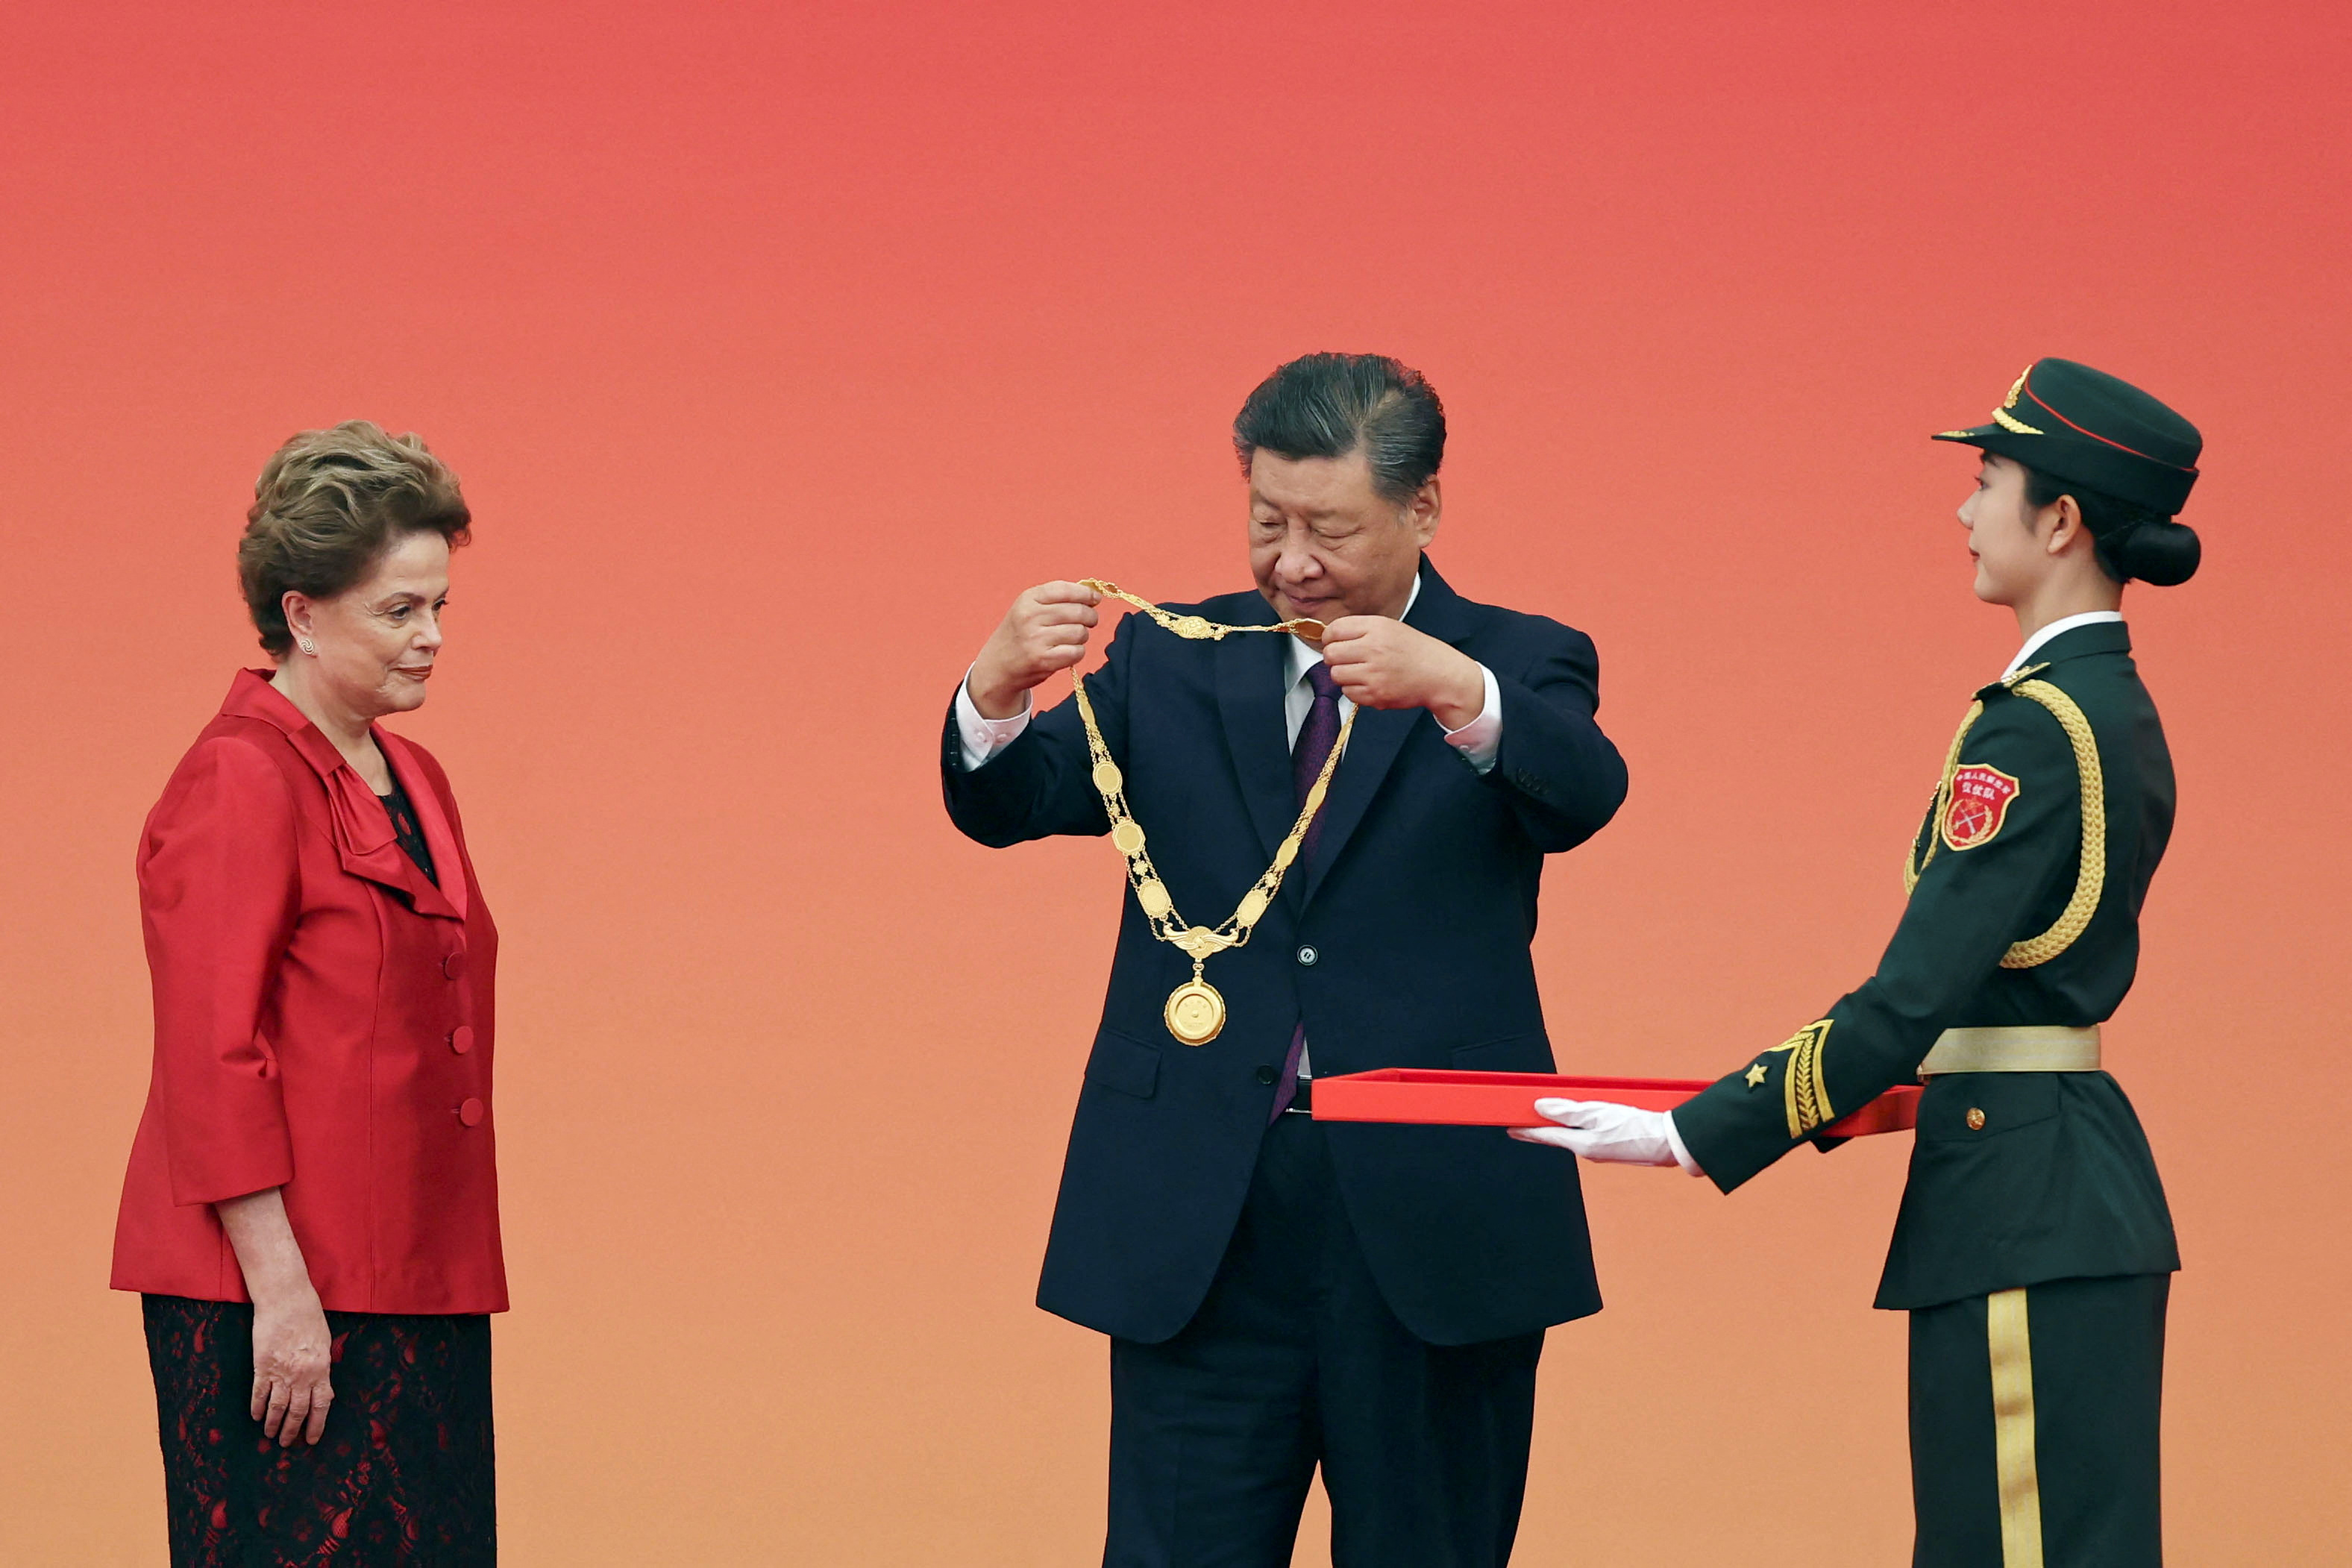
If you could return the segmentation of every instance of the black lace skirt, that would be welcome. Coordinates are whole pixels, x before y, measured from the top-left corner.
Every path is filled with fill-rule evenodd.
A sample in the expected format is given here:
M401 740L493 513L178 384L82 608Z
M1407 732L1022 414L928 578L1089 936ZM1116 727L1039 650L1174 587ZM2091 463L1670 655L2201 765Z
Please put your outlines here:
M248 1413L252 1378L251 1306L149 1294L143 1298L146 1338L156 1387L166 1485L171 1560L175 1568L290 1568L320 1565L467 1568L496 1562L489 1322L486 1315L409 1315L329 1312L334 1398L320 1443L280 1448Z

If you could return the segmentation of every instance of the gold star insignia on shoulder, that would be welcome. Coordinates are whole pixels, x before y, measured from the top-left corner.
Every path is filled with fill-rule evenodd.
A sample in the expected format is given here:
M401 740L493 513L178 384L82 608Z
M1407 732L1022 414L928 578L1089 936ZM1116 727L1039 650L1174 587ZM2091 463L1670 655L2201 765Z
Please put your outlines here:
M1765 1064L1759 1062L1751 1067L1745 1076L1745 1082L1751 1088L1759 1087L1765 1083L1769 1076L1769 1069Z

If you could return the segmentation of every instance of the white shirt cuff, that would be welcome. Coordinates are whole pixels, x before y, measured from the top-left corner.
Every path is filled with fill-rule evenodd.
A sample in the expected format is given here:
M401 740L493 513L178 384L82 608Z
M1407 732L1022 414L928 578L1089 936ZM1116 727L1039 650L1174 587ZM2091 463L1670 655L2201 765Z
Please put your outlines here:
M1677 1163L1692 1177L1700 1177L1706 1174L1686 1148L1675 1125L1671 1111L1665 1114L1665 1135L1672 1152Z
M965 682L960 684L954 705L963 768L967 772L975 772L1020 736L1028 726L1034 707L1033 694L1024 692L1022 710L1008 718L992 720L981 715L969 695L969 669Z
M1485 691L1484 710L1461 728L1444 731L1445 741L1456 748L1481 775L1492 770L1498 753L1502 730L1499 685L1491 669L1480 664Z

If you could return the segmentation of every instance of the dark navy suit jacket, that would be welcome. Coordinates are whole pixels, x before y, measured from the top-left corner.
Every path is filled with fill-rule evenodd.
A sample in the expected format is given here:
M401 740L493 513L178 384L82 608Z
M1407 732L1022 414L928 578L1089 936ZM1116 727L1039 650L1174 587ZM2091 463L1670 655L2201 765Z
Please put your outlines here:
M1044 1309L1115 1336L1156 1343L1180 1331L1202 1302L1234 1229L1269 1119L1277 1068L1302 1017L1318 1077L1389 1067L1552 1071L1530 951L1544 856L1578 846L1609 821L1627 790L1624 763L1594 721L1598 662L1589 637L1555 621L1464 600L1425 562L1408 623L1485 663L1499 681L1503 737L1491 772L1476 773L1425 710L1360 710L1330 791L1313 868L1292 875L1246 946L1209 959L1206 974L1229 1003L1229 1023L1214 1042L1188 1048L1166 1031L1161 1007L1192 970L1127 899L1100 1027L1087 1065L1037 1299ZM1453 1345L1517 1334L1595 1312L1600 1307L1575 1162L1489 1129L1329 1122L1327 1135L1345 1205L1375 1278L1399 1320L1425 1342ZM1123 620L1087 689L1157 868L1189 921L1216 925L1265 868L1297 815L1283 702L1287 673L1283 637L1267 634L1186 642L1135 615ZM1056 834L1108 832L1076 706L1065 700L979 770L964 771L951 709L943 757L946 805L958 828L992 847ZM1228 624L1267 624L1275 617L1258 595L1210 599L1198 612Z

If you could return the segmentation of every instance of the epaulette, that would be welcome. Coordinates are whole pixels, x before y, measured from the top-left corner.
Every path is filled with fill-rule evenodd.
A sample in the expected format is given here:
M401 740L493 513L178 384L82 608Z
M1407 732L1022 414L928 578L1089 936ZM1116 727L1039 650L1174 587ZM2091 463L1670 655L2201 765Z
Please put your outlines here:
M2047 662L2024 667L2000 679L1979 689L1975 695L1979 700L1990 696L2005 694L2014 691L2020 685L2051 667Z

